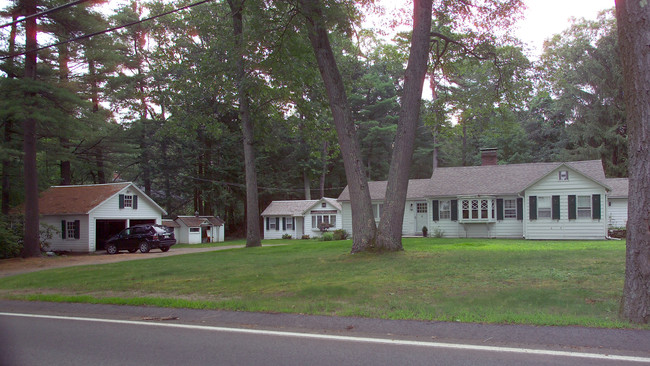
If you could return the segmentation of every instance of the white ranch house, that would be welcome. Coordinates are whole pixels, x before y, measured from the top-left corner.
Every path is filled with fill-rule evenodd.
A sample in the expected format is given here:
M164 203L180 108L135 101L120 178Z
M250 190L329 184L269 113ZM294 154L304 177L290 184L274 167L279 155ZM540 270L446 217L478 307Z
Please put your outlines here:
M318 237L322 235L319 224L326 223L332 226L327 231L332 231L342 228L342 218L341 205L334 198L322 198L318 200L301 200L273 201L262 213L265 239L278 239L285 235L291 235L291 237L300 239L305 235L312 237Z
M435 170L430 179L415 179L409 181L402 231L403 236L422 235L422 228L427 227L430 237L437 233L445 237L460 238L471 237L494 238L559 239L605 239L608 234L608 226L623 226L627 219L627 179L607 180L600 160L568 162L496 165L496 153L493 158L484 156L483 166L440 168ZM368 182L375 220L379 221L384 200L387 183L383 181ZM352 235L352 216L349 191L347 186L338 198L342 208L342 228Z
M104 242L111 236L132 225L148 223L161 224L162 216L167 213L149 197L131 182L105 184L54 186L40 194L39 202L40 224L47 224L58 230L57 234L49 240L50 246L49 250L77 252L92 252L103 249Z

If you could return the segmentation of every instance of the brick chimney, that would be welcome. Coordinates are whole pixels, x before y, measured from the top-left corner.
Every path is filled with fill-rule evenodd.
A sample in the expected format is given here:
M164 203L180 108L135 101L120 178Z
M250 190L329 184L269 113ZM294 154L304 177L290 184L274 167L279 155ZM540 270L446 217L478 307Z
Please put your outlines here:
M497 148L482 148L484 149L480 149L481 153L482 166L495 165L497 165L498 160L497 156L498 150Z

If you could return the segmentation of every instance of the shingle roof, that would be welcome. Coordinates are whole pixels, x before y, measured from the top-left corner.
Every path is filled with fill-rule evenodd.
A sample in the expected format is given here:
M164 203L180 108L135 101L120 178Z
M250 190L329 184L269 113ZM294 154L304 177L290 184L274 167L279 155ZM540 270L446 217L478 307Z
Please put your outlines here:
M299 216L322 200L333 206L338 210L342 210L340 203L335 200L337 199L324 197L320 200L296 200L274 201L262 212L261 216Z
M169 219L163 219L161 224L167 227L173 228L180 227L180 224L179 224L173 220Z
M577 171L602 185L607 186L606 180L601 161L597 160L588 161L516 164L461 167L437 168L433 173L431 179L418 179L410 180L407 193L407 199L415 199L429 197L436 197L489 194L494 195L518 194L554 170L563 165ZM378 181L369 183L371 199L376 200L384 200L387 181ZM339 197L338 201L349 201L350 197L348 187L346 187Z
M407 199L414 199L426 197L430 191L431 179L411 179L408 184L407 193ZM370 181L368 183L370 196L372 200L384 200L387 186L387 181ZM347 185L338 198L339 201L350 201L350 194Z
M213 216L180 216L175 220L178 222L182 222L185 226L190 227L198 227L205 224L210 224L214 226L220 226L224 224L223 220L217 217Z
M123 183L119 183L87 185L54 186L43 192L39 198L39 214L44 215L71 214L87 214L94 208L133 183L128 182Z
M628 198L629 187L629 183L628 178L608 178L606 180L607 184L612 190L608 197L612 198Z

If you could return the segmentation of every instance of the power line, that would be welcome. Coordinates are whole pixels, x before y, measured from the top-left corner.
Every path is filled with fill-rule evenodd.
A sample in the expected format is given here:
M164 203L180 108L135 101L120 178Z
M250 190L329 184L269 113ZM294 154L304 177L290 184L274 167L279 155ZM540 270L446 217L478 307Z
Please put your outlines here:
M5 24L0 26L0 28L4 28L12 25L17 24L32 18L38 17L70 7L76 5L86 2L91 0L78 0L70 3L66 4L50 9L24 17L15 21Z
M4 60L18 56L24 55L31 52L37 52L46 49L82 40L90 38L95 36L112 32L120 29L125 28L148 21L167 15L171 14L203 4L215 0L204 0L169 11L146 18L136 21L96 32L73 38L63 41L47 45L47 46L40 47L34 50L25 51L6 56L1 57L0 60Z

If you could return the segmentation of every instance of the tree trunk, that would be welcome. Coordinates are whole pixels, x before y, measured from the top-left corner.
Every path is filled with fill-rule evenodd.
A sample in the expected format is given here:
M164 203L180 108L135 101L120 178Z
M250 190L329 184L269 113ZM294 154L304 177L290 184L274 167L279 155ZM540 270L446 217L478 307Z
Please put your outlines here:
M239 1L235 0L228 0L231 11L233 22L233 34L235 37L235 45L238 52L236 64L236 80L239 97L239 116L242 124L246 185L246 204L247 240L246 247L256 247L261 246L257 181L256 177L253 124L250 116L248 87L246 84L246 77L244 63L244 47L243 20L243 0Z
M28 104L26 107L28 111L23 128L24 140L23 144L24 156L24 166L25 208L24 245L22 255L24 257L40 257L39 230L38 179L36 157L37 153L36 148L36 121L33 115L35 106L33 102L36 93L28 92L26 98ZM31 18L25 21L26 33L26 50L28 51L25 58L25 79L36 80L37 53L37 31L35 18ZM36 0L24 0L23 3L26 15L36 14L37 9Z
M311 192L309 175L306 168L304 169L303 170L303 180L304 184L305 200L311 200Z
M328 152L329 144L326 140L323 144L322 157L322 167L320 179L320 198L325 197L325 181L327 172L328 162Z
M8 215L10 210L11 182L9 174L9 170L11 169L11 160L6 156L2 161L2 201L1 205L2 214ZM5 121L4 132L4 142L7 149L10 145L12 140L13 128L13 121L8 117ZM13 55L15 52L16 31L17 25L14 23L11 27L10 33L8 53ZM12 78L16 77L13 71L14 65L14 58L8 58L6 62L9 77ZM12 21L15 22L19 15L14 13L12 16Z
M402 250L402 228L409 176L414 147L415 136L419 119L424 80L426 75L429 56L432 13L432 0L414 0L413 27L413 33L408 64L405 74L404 87L400 113L387 184L386 197L381 216L376 243L376 249L380 251L397 251Z
M360 146L357 136L342 78L337 66L328 37L328 31L323 21L323 16L320 2L312 0L300 0L300 7L305 18L310 40L327 93L337 135L342 154L351 201L353 240L352 253L374 249L375 244L376 226L374 219L368 184L365 175Z
M650 44L650 5L642 1L616 0L616 11L621 59L624 78L624 91L627 117L629 153L629 195L625 281L622 308L623 316L635 323L648 323L650 319L650 209L650 147L648 141L650 134L650 105L647 98L650 93L650 60L648 48Z

